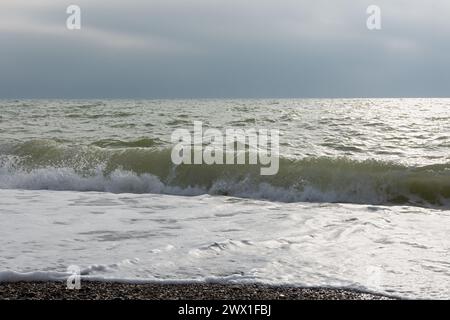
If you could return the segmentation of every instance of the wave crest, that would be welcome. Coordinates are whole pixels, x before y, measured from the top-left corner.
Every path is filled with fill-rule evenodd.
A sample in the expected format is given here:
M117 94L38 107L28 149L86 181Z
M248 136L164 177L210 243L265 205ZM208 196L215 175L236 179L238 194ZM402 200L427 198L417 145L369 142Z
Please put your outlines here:
M307 158L296 160L281 158L279 173L273 176L261 176L258 165L173 165L170 159L170 149L148 148L103 149L94 146L84 147L67 147L57 143L43 141L32 143L25 143L1 150L0 161L0 188L93 191L121 193L157 193L183 195L198 195L207 193L215 195L222 195L287 202L334 202L370 204L404 204L424 206L450 206L450 164L441 164L419 167L409 167L403 165L372 160L358 161L342 158Z

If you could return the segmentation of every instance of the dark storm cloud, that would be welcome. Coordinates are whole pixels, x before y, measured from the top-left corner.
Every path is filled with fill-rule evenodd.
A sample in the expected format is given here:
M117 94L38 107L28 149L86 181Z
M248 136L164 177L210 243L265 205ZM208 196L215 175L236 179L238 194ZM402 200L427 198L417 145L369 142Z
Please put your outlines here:
M379 1L321 0L317 1L261 0L216 0L106 1L8 0L0 2L0 97L64 97L73 98L106 97L164 98L193 97L344 97L379 96L448 96L450 77L448 58L450 26L450 3L445 0L423 1L415 0ZM82 30L70 31L65 28L66 9L69 4L78 4L82 10ZM371 3L381 7L382 19L382 31L369 31L366 27L366 9Z

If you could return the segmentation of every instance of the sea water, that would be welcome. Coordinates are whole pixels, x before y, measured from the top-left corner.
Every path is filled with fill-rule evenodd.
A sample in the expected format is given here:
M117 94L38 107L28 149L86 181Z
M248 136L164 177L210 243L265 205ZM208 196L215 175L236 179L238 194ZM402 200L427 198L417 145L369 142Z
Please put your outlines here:
M342 99L326 100L273 99L261 100L0 100L0 281L66 279L68 266L79 265L83 278L123 281L202 282L255 282L281 285L348 287L411 298L449 298L450 289L450 99ZM261 177L259 167L250 165L175 165L171 160L171 133L177 129L190 129L196 120L211 128L259 128L280 130L280 166L277 175Z

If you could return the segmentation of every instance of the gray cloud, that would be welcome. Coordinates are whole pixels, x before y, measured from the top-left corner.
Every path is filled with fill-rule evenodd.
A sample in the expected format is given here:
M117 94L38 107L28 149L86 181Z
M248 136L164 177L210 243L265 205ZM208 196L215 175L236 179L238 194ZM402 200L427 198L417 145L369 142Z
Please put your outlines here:
M73 98L106 97L165 98L218 97L340 97L383 96L447 96L450 77L448 58L450 21L446 12L450 12L450 2L443 0L378 1L326 0L307 1L301 0L210 0L106 1L8 0L0 2L0 97L64 97ZM70 31L65 28L66 7L74 2L82 8L82 30ZM371 4L378 4L382 11L382 31L369 31L366 27L366 8Z

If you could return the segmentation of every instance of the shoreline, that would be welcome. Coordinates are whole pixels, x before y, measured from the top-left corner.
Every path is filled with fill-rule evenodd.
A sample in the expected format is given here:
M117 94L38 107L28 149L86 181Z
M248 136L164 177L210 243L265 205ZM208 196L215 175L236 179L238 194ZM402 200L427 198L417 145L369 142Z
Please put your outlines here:
M145 284L135 284L112 282L83 281L79 290L70 290L66 288L66 282L10 282L0 283L0 300L393 300L397 298L377 294L348 289L330 288L320 288L316 287L310 288L286 286L272 286L260 284L216 284L212 283L160 284L149 283Z

